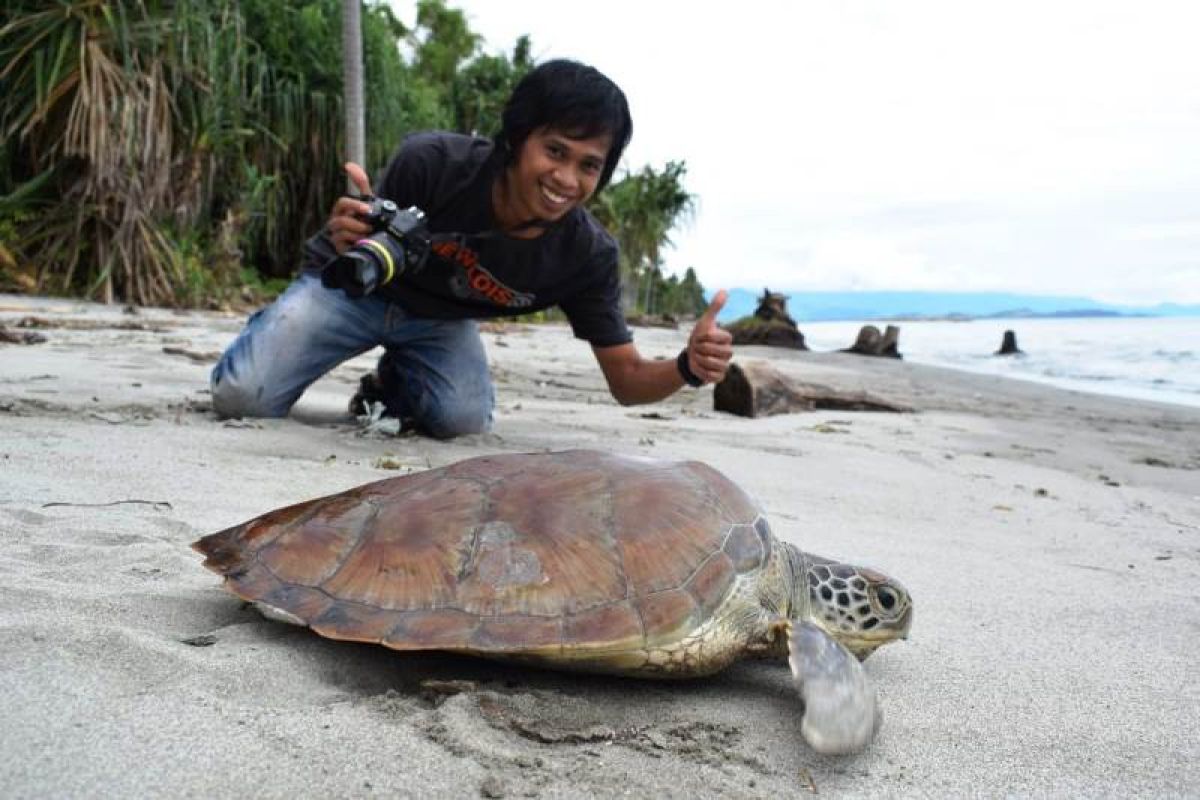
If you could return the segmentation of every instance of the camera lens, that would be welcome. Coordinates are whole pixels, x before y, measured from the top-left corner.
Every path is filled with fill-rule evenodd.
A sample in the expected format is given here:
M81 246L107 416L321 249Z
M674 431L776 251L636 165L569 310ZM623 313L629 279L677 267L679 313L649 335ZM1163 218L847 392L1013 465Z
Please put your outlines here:
M342 288L348 296L358 298L372 293L381 285L386 284L404 268L403 253L399 245L386 234L381 232L361 240L329 263L322 271L322 284L328 288Z

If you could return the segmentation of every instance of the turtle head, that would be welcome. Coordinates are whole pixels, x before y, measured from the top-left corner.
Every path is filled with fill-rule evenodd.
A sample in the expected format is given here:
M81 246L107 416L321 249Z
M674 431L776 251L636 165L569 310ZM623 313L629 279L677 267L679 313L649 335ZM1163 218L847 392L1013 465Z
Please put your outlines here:
M899 638L906 638L912 621L912 602L910 594L901 584L878 571L803 553L802 585L796 586L797 594L808 597L808 617L862 661L877 648Z

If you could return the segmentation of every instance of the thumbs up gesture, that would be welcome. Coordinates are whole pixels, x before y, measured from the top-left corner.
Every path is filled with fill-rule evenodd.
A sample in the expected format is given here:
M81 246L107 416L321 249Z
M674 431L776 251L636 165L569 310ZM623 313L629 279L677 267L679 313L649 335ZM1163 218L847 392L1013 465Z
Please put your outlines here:
M697 321L689 337L687 348L688 365L692 373L706 383L717 383L724 377L733 354L731 333L717 325L716 318L729 296L723 289L716 293L708 307Z
M354 243L371 233L373 229L362 219L370 212L370 207L360 199L344 196L335 201L327 226L327 230L337 253L341 254ZM361 166L349 161L344 166L347 175L362 196L369 196L373 193L367 175Z

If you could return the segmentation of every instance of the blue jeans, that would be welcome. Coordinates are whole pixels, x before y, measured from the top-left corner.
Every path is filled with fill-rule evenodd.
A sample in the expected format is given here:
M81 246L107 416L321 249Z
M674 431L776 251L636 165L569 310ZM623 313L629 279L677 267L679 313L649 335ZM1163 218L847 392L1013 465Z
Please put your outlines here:
M341 289L325 289L317 275L303 274L273 303L252 315L237 339L229 346L210 375L214 410L222 417L284 417L309 385L342 362L382 344L386 351L377 368L388 413L415 423L420 430L440 438L490 430L495 396L483 346L474 320L444 320L413 317L398 305L373 296L352 300Z

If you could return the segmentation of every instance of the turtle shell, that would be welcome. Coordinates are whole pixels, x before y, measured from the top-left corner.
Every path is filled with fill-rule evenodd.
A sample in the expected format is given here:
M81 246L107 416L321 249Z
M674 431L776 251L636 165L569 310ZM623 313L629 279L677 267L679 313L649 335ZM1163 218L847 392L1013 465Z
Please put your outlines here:
M680 640L708 618L728 595L738 575L762 569L771 551L770 533L755 503L732 482L704 463L659 461L588 451L479 457L437 469L368 484L334 495L286 507L199 540L193 545L234 594L294 618L329 638L382 644L398 650L443 650L492 654L527 654L550 658L587 649L634 650Z

